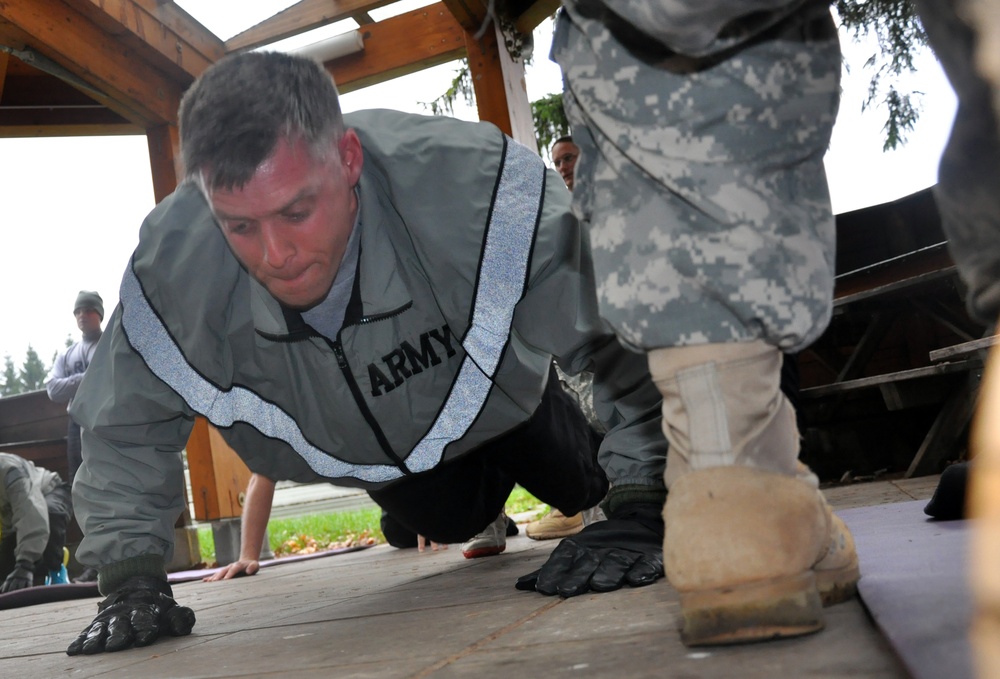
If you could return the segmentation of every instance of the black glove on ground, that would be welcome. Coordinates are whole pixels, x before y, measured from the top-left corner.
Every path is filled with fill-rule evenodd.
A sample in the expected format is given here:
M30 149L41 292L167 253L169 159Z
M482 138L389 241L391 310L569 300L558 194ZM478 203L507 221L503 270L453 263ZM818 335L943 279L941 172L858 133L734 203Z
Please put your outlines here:
M5 593L33 586L33 579L34 575L30 566L26 566L18 562L0 587L0 593Z
M521 590L533 590L546 595L575 596L591 590L601 592L617 590L625 584L635 587L648 585L664 575L662 546L664 529L660 505L635 503L620 507L612 518L589 525L579 533L560 542L541 569L517 579L515 587Z
M195 614L190 608L178 606L172 596L172 591L168 583L156 577L137 576L131 578L98 605L98 615L67 649L67 655L88 654L118 651L134 646L139 647L150 645L162 634L181 636L189 634L195 623Z

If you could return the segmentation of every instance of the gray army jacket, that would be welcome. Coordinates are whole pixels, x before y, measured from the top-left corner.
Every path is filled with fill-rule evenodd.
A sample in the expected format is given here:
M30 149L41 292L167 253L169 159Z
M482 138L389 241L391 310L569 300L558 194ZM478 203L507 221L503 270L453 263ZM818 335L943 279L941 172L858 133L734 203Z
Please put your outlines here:
M147 566L171 552L174 522L183 507L181 454L196 414L207 416L252 470L277 480L316 481L375 488L454 458L524 422L538 405L553 356L568 373L594 369L596 409L609 430L600 455L613 483L661 487L666 448L659 430L659 396L648 377L644 356L624 351L598 318L587 239L570 212L568 191L537 155L488 125L384 111L368 111L344 117L361 139L366 161L359 184L361 247L352 308L335 340L324 338L252 280L231 253L198 189L185 183L149 215L123 280L118 305L71 410L83 429L83 466L75 482L75 506L86 535L77 558L101 567L104 590L105 566L139 558Z
M41 558L49 539L49 518L45 495L61 483L60 477L52 471L37 466L15 454L0 453L0 535L10 536L16 533L15 560L29 568Z

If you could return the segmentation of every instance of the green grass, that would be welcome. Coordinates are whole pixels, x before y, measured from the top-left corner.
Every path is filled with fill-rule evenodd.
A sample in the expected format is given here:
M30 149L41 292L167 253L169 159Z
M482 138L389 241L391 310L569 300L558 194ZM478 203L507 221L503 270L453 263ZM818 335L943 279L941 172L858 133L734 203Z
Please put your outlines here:
M272 519L268 525L269 544L277 556L286 555L290 552L284 546L286 542L294 540L301 544L311 538L322 548L331 543L342 542L349 536L358 536L366 532L380 543L386 542L379 526L380 511L377 507L360 510L327 513L280 519ZM545 505L518 485L511 494L505 506L508 515L522 513ZM216 560L213 534L210 525L197 529L202 560L210 565Z
M505 504L505 510L508 515L523 513L540 507L547 508L547 506L526 490L516 485Z

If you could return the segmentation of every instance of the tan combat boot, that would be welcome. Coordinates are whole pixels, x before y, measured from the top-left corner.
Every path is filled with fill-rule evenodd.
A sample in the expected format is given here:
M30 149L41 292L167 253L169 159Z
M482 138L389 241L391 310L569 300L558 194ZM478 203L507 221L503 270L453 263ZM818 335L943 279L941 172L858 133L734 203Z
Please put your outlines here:
M798 434L793 410L779 388L781 353L761 342L655 350L649 354L651 374L664 397L664 430L670 444L665 480L669 489L665 510L664 564L668 580L680 592L682 641L688 645L739 643L808 634L823 628L822 606L853 597L858 576L858 563L853 539L843 522L832 514L812 473L798 461Z
M801 635L823 628L822 606L847 600L853 595L858 577L858 564L852 536L837 516L833 516L818 489L797 478L746 467L729 466L696 471L681 477L669 491L665 514L666 524L664 559L667 576L680 595L683 643L690 645L738 643Z
M555 507L543 518L528 524L525 532L528 537L535 540L559 539L577 534L584 528L584 522L582 513L578 513L568 517Z

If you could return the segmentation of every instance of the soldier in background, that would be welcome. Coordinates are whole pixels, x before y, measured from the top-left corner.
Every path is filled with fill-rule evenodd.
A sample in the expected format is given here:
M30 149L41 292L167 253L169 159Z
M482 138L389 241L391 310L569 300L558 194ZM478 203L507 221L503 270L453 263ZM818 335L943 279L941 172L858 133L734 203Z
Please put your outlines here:
M0 452L0 578L3 578L0 590L5 593L41 584L64 584L69 581L63 561L67 525L72 515L71 488L55 472L39 467L17 455Z

